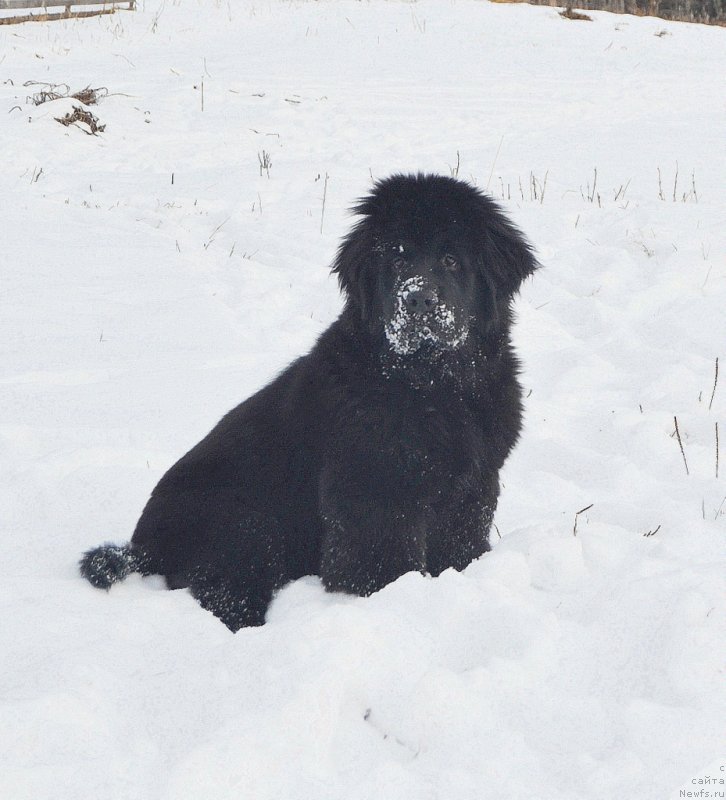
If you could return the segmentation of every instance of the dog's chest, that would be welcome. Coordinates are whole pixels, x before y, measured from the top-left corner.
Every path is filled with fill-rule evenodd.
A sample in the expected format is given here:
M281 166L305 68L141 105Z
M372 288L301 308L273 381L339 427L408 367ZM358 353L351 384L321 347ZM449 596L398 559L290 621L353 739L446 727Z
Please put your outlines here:
M444 401L422 397L416 397L399 403L389 425L381 430L383 445L399 462L400 468L418 472L424 477L452 478L472 470L480 459L484 436L474 409L461 398L450 398Z

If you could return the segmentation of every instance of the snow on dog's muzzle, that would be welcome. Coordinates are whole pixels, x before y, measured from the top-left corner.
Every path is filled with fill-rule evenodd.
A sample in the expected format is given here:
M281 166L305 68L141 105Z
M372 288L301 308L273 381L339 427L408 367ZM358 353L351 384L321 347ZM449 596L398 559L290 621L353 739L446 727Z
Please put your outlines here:
M397 283L394 287L394 304L393 313L384 326L386 338L393 351L401 356L415 352L425 343L444 350L456 349L464 343L468 335L469 328L467 319L458 319L454 311L441 301L436 290L428 286L422 276L413 276Z

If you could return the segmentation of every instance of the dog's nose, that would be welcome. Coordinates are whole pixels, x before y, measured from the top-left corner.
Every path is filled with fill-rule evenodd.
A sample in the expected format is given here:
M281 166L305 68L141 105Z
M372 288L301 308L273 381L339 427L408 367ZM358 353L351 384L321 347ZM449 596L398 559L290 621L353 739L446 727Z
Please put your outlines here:
M420 314L432 311L438 303L438 298L435 290L425 289L417 289L406 293L403 299L406 309L411 313L416 314Z

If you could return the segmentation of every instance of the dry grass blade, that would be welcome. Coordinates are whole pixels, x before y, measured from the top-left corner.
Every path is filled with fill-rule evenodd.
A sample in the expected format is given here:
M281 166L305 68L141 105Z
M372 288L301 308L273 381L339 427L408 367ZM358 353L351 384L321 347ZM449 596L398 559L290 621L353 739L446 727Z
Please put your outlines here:
M716 357L715 364L715 368L714 383L712 392L708 407L709 411L711 410L717 386L719 374L719 359L720 358Z
M577 530L578 520L579 516L589 510L593 507L594 503L592 503L575 513L573 531L573 535L576 536L577 534Z
M52 91L42 90L32 96L32 101L36 106L49 101L60 99L67 96L56 93Z
M23 86L42 86L43 88L28 98L28 102L31 102L37 106L49 101L67 98L72 98L77 100L85 105L95 105L102 99L108 96L109 93L107 87L101 87L95 88L87 87L71 94L70 87L66 84L54 84L32 81L28 81Z
M102 99L108 96L108 89L105 87L101 87L95 88L87 87L69 96L80 101L85 105L95 105Z
M46 102L67 97L70 91L70 87L66 84L56 84L34 81L27 81L23 84L25 87L38 86L42 86L43 88L26 99L26 102L31 102L36 106Z
M715 476L717 480L719 476L719 426L718 422L715 422Z
M679 429L677 417L674 415L675 433L680 449L683 459L687 475L690 474L683 445Z

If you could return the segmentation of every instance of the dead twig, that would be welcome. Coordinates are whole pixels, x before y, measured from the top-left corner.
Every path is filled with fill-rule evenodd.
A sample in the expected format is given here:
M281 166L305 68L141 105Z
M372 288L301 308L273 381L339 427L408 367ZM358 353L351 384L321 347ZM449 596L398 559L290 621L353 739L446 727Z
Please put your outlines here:
M678 417L674 416L675 429L675 433L679 444L683 459L687 475L690 474L680 434L677 418Z
M109 95L107 87L101 87L95 88L87 87L69 95L73 98L76 99L86 105L95 105L102 99Z
M460 153L458 149L456 152L456 163L455 167L450 167L451 177L457 178L459 173L460 165Z
M81 122L88 126L89 130L81 129L89 135L97 135L105 130L105 124L99 124L98 118L90 112L78 106L74 106L73 111L68 113L63 118L53 118L66 127L76 123Z
M202 247L206 250L209 248L218 232L221 230L224 225L228 222L231 217L227 217L226 219L222 221L219 225L217 225L210 235L209 239Z
M717 386L718 379L719 373L719 359L720 358L716 357L715 364L715 371L713 388L711 397L709 403L708 409L711 410L712 405L716 390Z
M573 20L592 21L591 17L587 15L573 10L573 9L570 5L558 13L563 18Z
M272 161L271 156L269 152L263 149L260 154L258 151L258 160L259 164L260 176L262 176L265 171L269 180L270 177L270 170L272 166Z
M717 480L719 476L719 426L718 421L715 424L715 476Z
M55 84L33 81L28 81L23 84L25 87L36 86L40 86L44 87L39 91L27 98L26 102L31 102L37 106L49 101L68 98L76 99L85 105L95 105L102 99L108 96L109 93L107 87L92 88L88 86L76 92L71 93L70 88L67 84Z
M592 503L579 511L575 513L574 522L573 532L573 536L576 536L577 532L578 519L579 515L587 511L593 507L594 503Z
M327 194L327 189L328 181L329 177L326 171L325 175L323 191L322 206L321 216L320 231L321 235L323 232L323 228L325 211Z

